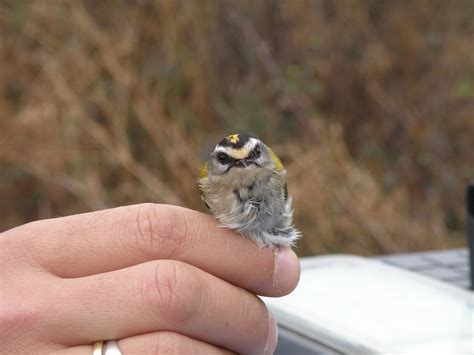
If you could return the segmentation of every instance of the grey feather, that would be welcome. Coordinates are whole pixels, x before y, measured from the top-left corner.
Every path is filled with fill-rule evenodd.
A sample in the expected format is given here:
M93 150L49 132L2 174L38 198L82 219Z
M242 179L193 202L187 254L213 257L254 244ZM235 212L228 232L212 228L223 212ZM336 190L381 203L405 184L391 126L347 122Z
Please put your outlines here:
M236 230L245 236L253 240L260 246L276 246L280 245L287 246L293 245L300 234L293 226L292 198L287 196L286 185L286 170L277 171L266 149L256 165L252 164L241 168L231 168L226 171L215 165L219 163L214 161L212 155L209 163L209 172L208 176L201 178L199 182L202 192L203 199L213 214L223 226Z

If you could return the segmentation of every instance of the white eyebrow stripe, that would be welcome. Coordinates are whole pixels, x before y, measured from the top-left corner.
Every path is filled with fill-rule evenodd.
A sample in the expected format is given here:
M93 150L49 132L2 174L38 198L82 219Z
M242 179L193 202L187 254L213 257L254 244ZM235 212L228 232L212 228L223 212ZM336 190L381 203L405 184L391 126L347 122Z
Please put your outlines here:
M231 157L235 159L243 159L244 157L245 156L241 156L245 151L247 154L251 152L259 142L259 140L254 138L250 138L249 140L242 148L238 149L233 148L230 146L224 146L216 145L215 150L214 148L214 153L222 152L225 153Z
M253 150L258 143L258 140L254 138L250 138L249 141L250 142L247 142L245 146L248 150L249 152Z
M214 150L214 152L223 152L229 155L229 151L228 147L216 146Z

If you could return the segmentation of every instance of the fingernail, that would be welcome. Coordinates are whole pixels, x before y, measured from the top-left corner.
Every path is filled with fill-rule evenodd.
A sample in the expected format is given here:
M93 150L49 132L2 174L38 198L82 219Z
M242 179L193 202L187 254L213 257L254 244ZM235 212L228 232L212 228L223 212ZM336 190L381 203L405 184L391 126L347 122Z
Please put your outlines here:
M266 345L264 351L265 355L269 354L273 354L276 348L278 341L278 328L277 323L273 315L269 310L268 312L268 323L269 321L268 330L268 335Z
M275 253L274 262L273 285L274 289L278 291L279 294L283 295L287 294L293 290L297 285L299 281L300 273L300 265L299 260L295 253L290 248L286 247L280 247Z

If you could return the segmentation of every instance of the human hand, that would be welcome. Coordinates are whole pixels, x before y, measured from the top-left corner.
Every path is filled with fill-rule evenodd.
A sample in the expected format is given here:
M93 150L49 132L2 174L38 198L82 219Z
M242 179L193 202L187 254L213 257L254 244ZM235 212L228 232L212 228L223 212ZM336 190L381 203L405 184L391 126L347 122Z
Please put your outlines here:
M0 337L1 351L7 353L41 353L92 354L92 344L99 340L117 339L123 354L140 353L212 353L234 352L248 354L272 353L276 345L277 332L276 323L262 301L255 295L280 296L287 294L295 288L299 279L299 263L295 254L288 248L282 248L278 253L268 249L259 249L250 241L225 228L220 228L213 217L194 211L170 205L142 204L71 216L34 222L0 233Z

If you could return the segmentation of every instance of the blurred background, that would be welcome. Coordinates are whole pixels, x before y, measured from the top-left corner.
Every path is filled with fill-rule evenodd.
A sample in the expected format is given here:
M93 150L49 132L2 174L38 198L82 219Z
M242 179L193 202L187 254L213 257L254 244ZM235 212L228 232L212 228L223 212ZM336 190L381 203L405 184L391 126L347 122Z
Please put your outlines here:
M288 189L294 200L297 227L304 232L297 249L300 255L345 252L367 255L403 251L454 247L464 245L464 188L474 174L474 4L471 0L365 1L340 0L178 1L28 1L0 0L0 232L28 221L148 201L177 204L205 212L195 181L198 169L218 140L231 133L246 132L257 135L277 152L288 170Z

